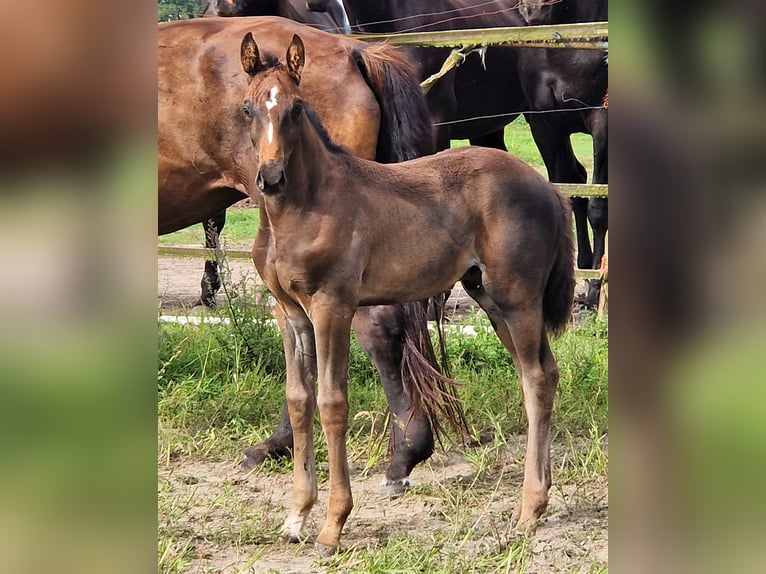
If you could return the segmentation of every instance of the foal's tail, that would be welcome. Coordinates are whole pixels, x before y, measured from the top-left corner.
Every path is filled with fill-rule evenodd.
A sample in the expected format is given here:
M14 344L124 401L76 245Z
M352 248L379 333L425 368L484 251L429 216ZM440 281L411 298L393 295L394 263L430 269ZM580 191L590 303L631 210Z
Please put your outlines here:
M415 71L398 48L384 44L372 44L354 51L354 58L367 83L377 99L381 112L381 122L377 146L376 161L383 163L396 163L433 153L434 149L433 138L430 123L430 114Z
M561 228L562 234L557 255L544 290L543 301L543 311L546 328L554 334L562 333L571 319L575 283L574 270L574 245L571 221L571 208L569 199L556 189L555 191L561 205Z

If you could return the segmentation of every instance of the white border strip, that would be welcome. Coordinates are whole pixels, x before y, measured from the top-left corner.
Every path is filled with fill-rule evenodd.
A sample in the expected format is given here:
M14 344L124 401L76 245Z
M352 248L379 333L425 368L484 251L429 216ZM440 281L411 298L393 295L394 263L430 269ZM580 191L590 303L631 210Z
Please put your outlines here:
M172 323L184 325L219 324L230 324L230 319L225 317L219 317L202 315L194 316L160 315L158 318L159 322ZM492 331L491 327L484 326L464 325L444 325L445 332L452 334L458 334L468 336L475 336L481 333L488 333ZM277 325L276 320L272 319L265 320L270 324ZM433 323L429 322L429 329L434 330Z

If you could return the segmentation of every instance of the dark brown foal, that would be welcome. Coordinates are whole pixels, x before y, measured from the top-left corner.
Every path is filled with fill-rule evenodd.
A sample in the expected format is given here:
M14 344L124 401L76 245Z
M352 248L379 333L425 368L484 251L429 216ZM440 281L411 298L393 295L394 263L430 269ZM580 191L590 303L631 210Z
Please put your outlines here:
M530 167L505 152L482 148L460 148L390 166L363 160L334 145L299 89L306 56L303 42L296 34L287 50L285 63L263 64L253 34L243 36L240 62L251 79L241 106L259 162L256 184L261 193L261 224L252 254L262 278L277 301L288 369L287 401L294 434L294 474L292 506L282 531L290 541L302 538L304 522L318 496L313 443L313 419L316 406L328 444L330 473L328 512L315 544L322 553L336 551L352 502L346 447L348 420L347 375L351 324L358 306L421 300L450 288L458 279L489 316L499 338L511 354L519 372L529 426L522 497L513 514L518 530L532 530L547 505L550 483L550 425L558 374L546 332L563 330L570 319L574 287L573 248L569 201Z

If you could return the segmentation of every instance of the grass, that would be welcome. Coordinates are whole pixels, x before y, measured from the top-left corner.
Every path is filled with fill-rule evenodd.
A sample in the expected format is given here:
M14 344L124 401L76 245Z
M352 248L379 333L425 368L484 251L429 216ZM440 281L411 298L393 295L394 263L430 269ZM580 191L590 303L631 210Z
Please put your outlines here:
M267 496L250 493L237 479L225 478L211 487L183 473L185 462L206 461L231 469L246 445L265 439L274 428L283 400L284 360L279 332L264 309L246 307L250 297L239 295L240 330L230 324L179 325L159 323L158 384L159 534L158 553L161 573L182 573L218 554L234 553L254 563L263 556L286 550L274 542L284 513L283 505ZM512 534L507 527L507 496L519 489L525 425L518 382L510 357L493 333L480 331L475 337L449 335L447 342L452 372L461 383L460 392L474 434L483 439L480 447L465 447L455 436L449 436L444 447L460 454L471 465L469 476L421 485L403 496L402 504L429 504L428 530L386 528L386 518L374 526L377 537L328 560L318 560L311 571L334 572L524 572L540 551L529 539ZM606 445L608 401L607 324L593 317L552 342L561 373L553 420L554 496L561 498L569 516L586 517L604 496L592 488L609 475ZM348 442L350 461L361 477L382 473L386 460L387 436L383 429L387 406L372 364L355 341L352 345L349 378L351 416ZM315 430L320 489L326 489L326 446L317 421ZM291 461L268 461L259 476L283 476L291 472ZM489 327L484 314L463 319L469 324ZM593 572L606 566L593 557L583 557ZM288 547L297 556L313 555L310 548Z
M510 152L538 169L542 175L547 175L538 150L533 140L526 120L522 116L505 127L505 145ZM227 221L221 236L226 246L250 247L258 227L258 211L254 209L228 209L227 214ZM159 237L159 245L204 245L204 234L201 223L185 229ZM593 164L592 149L592 138L585 134L572 134L571 139L574 152L586 168L591 175ZM469 145L468 140L452 140L453 147Z

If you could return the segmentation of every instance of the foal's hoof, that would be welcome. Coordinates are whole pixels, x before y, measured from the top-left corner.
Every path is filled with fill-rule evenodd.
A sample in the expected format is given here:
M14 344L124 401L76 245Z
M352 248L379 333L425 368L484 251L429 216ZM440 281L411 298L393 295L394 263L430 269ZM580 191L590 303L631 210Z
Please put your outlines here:
M536 532L538 524L538 520L533 518L528 520L515 522L516 523L513 529L515 533L522 535L529 536L533 536Z
M415 486L414 482L406 476L405 478L393 480L385 479L381 482L380 487L381 494L387 497L394 498L400 496L407 490Z
M326 558L332 557L334 555L339 551L339 547L337 546L326 545L318 542L315 543L315 548L318 554L323 557Z
M512 514L511 521L512 527L514 532L521 535L531 536L535 534L540 520L532 514L528 514L524 516L521 516L521 509L517 505Z
M296 544L301 543L305 540L303 538L292 533L282 531L279 537L280 541L287 543Z

